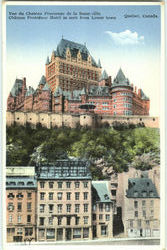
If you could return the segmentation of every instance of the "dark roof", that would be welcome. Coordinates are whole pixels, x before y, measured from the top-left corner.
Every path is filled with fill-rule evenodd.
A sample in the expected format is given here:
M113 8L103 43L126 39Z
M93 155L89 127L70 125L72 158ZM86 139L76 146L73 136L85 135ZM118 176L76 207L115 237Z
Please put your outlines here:
M57 97L61 95L63 95L66 99L70 100L74 100L72 101L76 100L79 101L77 100L81 100L81 95L86 94L86 91L84 87L82 90L79 90L67 91L60 89L62 88L58 86L55 91L54 94L55 97Z
M50 62L49 59L49 55L46 60L46 64L47 66Z
M92 192L93 200L94 204L96 202L112 202L111 199L110 193L108 189L108 182L106 181L92 181Z
M127 195L126 193L127 198L159 198L155 185L153 184L151 179L147 178L131 178L129 179L128 180L128 186Z
M81 44L71 41L65 39L61 39L61 40L57 47L56 51L54 51L55 56L62 57L62 58L66 58L66 51L68 47L70 50L71 56L76 58L79 51L80 51L82 59L86 61L90 53L89 52L86 46L82 44ZM91 55L92 63L93 65L97 67L98 67L98 66L92 56Z
M128 78L126 78L121 68L120 68L118 72L116 77L115 77L112 85L116 85L117 87L117 85L126 86L130 86L131 87L129 83L129 82Z
M20 92L22 91L23 80L21 79L16 79L14 84L11 90L11 92L10 92L13 97L17 96L19 93Z
M9 189L19 189L36 188L37 186L37 182L35 178L33 177L24 177L21 176L17 177L7 177L6 180L6 188Z
M110 96L109 87L105 86L97 86L94 85L90 86L88 94L90 96Z
M39 82L39 85L42 85L40 84L45 85L46 83L46 79L44 75L43 74Z
M89 168L89 162L85 160L81 160L77 159L76 160L72 159L68 159L66 160L58 160L53 164L44 165L40 166L37 167L37 178L40 179L57 179L55 180L64 179L76 180L79 179L90 179L92 178L91 175Z
M149 100L149 99L144 93L142 89L141 90L141 99L145 100Z

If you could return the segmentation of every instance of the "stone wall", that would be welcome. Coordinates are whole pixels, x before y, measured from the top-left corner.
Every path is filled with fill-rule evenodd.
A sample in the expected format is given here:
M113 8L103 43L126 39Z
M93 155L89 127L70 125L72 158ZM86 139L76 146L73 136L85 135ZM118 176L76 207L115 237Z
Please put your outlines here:
M47 113L41 112L21 112L23 111L15 112L7 111L6 122L7 125L10 126L15 123L25 126L27 122L28 123L33 124L31 125L35 127L39 122L42 126L49 128L57 126L59 127L64 126L68 126L73 128L77 126L79 124L82 126L91 126L95 127L95 126L104 124L108 124L112 127L112 123L116 121L122 123L134 123L132 124L144 123L145 127L159 128L159 118L157 117L141 116L112 116L89 114L90 113L78 115L76 113L75 115L68 113L57 113L45 112Z

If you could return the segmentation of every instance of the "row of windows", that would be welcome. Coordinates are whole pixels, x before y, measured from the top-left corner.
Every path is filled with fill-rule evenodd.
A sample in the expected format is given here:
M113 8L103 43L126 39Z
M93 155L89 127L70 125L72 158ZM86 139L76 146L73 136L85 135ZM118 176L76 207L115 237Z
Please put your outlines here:
M97 208L99 208L99 211L102 212L103 212L104 209L106 212L110 212L111 206L111 205L107 203L107 204L100 203L99 205L94 204L92 208L94 210L92 211L97 211Z
M66 212L69 213L71 212L73 207L76 208L73 210L77 213L81 212L80 211L81 205L79 204L75 204L75 207L70 204L66 204ZM63 204L58 204L57 207L57 211L58 213L62 213L63 209ZM44 213L45 211L45 209L46 205L44 204L40 204L39 210L40 208L40 213ZM49 204L48 207L50 213L51 213L54 211L54 207L57 206L53 204ZM83 212L88 212L88 204L83 204Z
M140 218L138 221L137 219L137 226L140 227L145 226L143 225L149 226L150 224L150 220L146 220L142 221ZM131 220L129 222L129 226L132 227L134 227L136 223L135 221Z
M17 217L17 222L20 223L22 222L22 217L23 216L19 215ZM9 218L9 223L12 223L13 221L14 215L11 215L10 213ZM31 215L27 215L27 223L31 223L31 220L32 216Z
M63 192L58 192L57 195L57 200L63 200L61 199L65 198L64 196L63 198ZM48 197L49 200L53 200L54 198L54 194L53 192L49 192ZM66 201L67 200L71 200L71 194L72 194L71 192L67 192L66 195ZM75 192L75 200L79 200L80 198L80 194L82 193L78 192ZM40 200L44 200L45 198L45 194L47 193L41 192L40 195ZM84 192L83 195L83 199L86 200L88 199L88 192Z
M106 214L105 216L105 220L108 221L110 220L110 214ZM98 216L99 220L104 220L103 214L99 214L99 218ZM93 220L97 220L97 215L95 214L93 214Z
M16 198L21 199L25 196L21 193L19 193L16 195L12 193L9 193L7 196L7 198L12 199L16 197ZM32 197L32 193L30 192L28 192L26 196L27 196L28 199L31 199Z
M61 225L64 224L63 222L63 216L58 216L57 218L56 216L57 221L57 225ZM45 222L47 218L43 217L40 217L39 220L39 225L41 226L45 225ZM64 217L66 220L66 225L71 225L71 221L72 217L68 216L66 217ZM49 217L48 219L48 223L49 225L53 225L55 219L54 217ZM83 216L83 221L85 225L88 224L89 218L88 216ZM79 225L80 223L80 217L76 216L78 217L75 217L75 225Z
M125 110L124 113L124 115L132 115L133 114L132 111L128 110Z
M146 210L142 210L142 216L145 217L149 215L147 213L146 215ZM154 211L152 208L149 212L150 216L154 216ZM135 217L138 217L139 214L138 211L135 211L134 214Z
M67 185L66 186L66 188L71 188L72 184L71 186L72 183L68 181L69 182L62 183L64 182L60 181L56 183L54 182L49 182L48 184L49 188L55 188L55 183L57 186L57 188L63 188L64 186L63 184ZM74 184L75 188L80 188L81 184L79 181L76 181ZM88 182L86 181L85 180L82 184L83 189L84 188L88 188ZM40 183L40 188L45 188L45 184L47 184L43 181L41 182Z
M147 201L147 206L150 205L150 206L154 206L154 200L149 200L151 201ZM138 201L134 201L134 208L138 208L139 204L139 202ZM146 206L146 200L142 200L142 206ZM148 203L149 203L149 204L148 205Z
M25 236L32 236L33 234L33 228L29 227L31 228L24 228L25 234ZM14 234L15 232L15 228L7 228L7 233L10 234ZM23 228L19 227L21 228L17 228L17 234L23 234Z
M8 209L9 211L13 211L14 210L14 206L13 203L8 203ZM22 211L22 203L17 203L17 211ZM27 204L27 211L30 211L32 208L32 204L33 203L29 202Z

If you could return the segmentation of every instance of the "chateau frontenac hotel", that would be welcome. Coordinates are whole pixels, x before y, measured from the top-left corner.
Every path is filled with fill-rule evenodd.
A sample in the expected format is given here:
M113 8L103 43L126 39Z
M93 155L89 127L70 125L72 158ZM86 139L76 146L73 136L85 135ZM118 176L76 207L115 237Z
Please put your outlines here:
M142 89L138 89L131 84L129 80L124 74L121 68L119 70L115 78L113 80L104 69L103 73L100 61L97 63L90 54L86 46L81 44L63 39L62 38L56 50L52 52L51 58L47 57L45 68L46 69L45 76L42 76L36 90L31 87L27 87L26 82L26 78L20 79L16 79L8 97L7 104L7 121L8 125L12 124L15 121L20 122L23 124L28 121L34 123L43 121L39 114L43 113L44 116L49 115L49 124L54 124L54 120L60 119L53 115L60 114L65 116L68 115L75 117L80 116L85 112L87 116L106 116L111 118L114 117L140 116L149 117L150 100L144 93ZM30 113L36 114L36 119L32 114L29 118ZM45 124L49 127L51 125Z

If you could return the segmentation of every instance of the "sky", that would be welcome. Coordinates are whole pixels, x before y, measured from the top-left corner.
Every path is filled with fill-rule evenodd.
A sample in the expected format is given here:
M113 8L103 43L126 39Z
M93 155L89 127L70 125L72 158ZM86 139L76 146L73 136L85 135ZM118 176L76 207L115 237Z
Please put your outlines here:
M8 96L16 78L26 77L27 81L27 86L32 86L36 88L42 75L45 75L45 64L47 56L51 56L52 51L55 50L62 37L65 39L84 44L85 43L90 53L97 62L100 57L103 71L105 69L109 75L111 75L113 80L121 66L126 77L138 88L142 88L144 92L150 99L151 106L150 109L150 115L156 116L159 115L160 103L160 46L161 42L160 38L161 34L160 19L160 6L156 5L145 5L141 6L135 5L130 6L108 5L95 6L87 5L82 6L66 5L37 6L33 5L25 6L15 6L9 5L6 10L6 76L5 85L6 95ZM70 12L72 14L75 12L90 13L90 19L65 20L51 19L49 15L44 15L47 12L55 13L59 12L64 13ZM31 12L41 12L43 17L48 17L48 19L41 20L35 19L9 19L12 15L8 12L13 12L17 13L22 12L27 17L26 13ZM104 19L91 19L92 13L101 13L92 17L104 17ZM114 19L108 19L105 17L114 17ZM152 14L152 18L147 16Z

